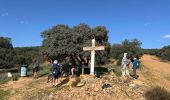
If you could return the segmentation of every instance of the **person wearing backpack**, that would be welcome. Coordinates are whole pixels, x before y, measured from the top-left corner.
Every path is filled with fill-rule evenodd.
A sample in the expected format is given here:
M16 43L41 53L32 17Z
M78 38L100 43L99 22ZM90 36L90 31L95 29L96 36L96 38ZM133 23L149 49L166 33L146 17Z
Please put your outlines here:
M52 65L52 70L53 82L53 86L57 86L58 84L58 78L60 75L60 68L59 64L57 60L54 60L53 64Z
M38 60L34 60L33 65L33 75L35 79L38 78L38 74L37 73L39 70L39 61Z
M136 71L139 67L139 63L140 64L139 60L136 59L138 58L133 58L132 64L133 66L132 65L133 73L133 78L135 79L139 78L138 77L136 73Z

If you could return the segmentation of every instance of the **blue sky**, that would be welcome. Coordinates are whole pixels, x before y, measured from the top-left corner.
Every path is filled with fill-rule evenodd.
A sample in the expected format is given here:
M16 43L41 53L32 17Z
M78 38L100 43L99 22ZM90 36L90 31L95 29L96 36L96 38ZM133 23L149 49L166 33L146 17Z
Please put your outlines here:
M80 23L86 23L92 27L99 25L106 26L109 31L109 41L111 44L115 43L119 43L125 39L131 39L136 38L140 40L143 44L142 45L143 48L160 48L166 45L170 45L170 0L0 0L0 36L8 37L12 38L12 42L15 47L32 46L37 46L41 45L42 39L40 36L40 33L45 30L50 28L55 25L60 24L65 24L71 27Z

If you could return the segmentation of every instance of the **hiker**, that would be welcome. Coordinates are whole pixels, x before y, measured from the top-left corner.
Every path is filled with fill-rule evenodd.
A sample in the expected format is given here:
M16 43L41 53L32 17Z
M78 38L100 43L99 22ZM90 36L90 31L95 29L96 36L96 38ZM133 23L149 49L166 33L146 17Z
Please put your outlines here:
M52 67L52 71L53 81L53 86L57 86L58 84L58 78L60 74L60 68L59 64L57 60L54 60Z
M52 64L49 64L51 68L50 71L49 75L48 73L47 83L51 82L53 79L52 69L53 61L52 62L51 58L49 62Z
M82 75L84 75L84 71L85 67L86 66L84 60L82 63Z
M139 67L139 62L140 64L139 60L136 59L138 58L133 58L133 60L131 60L132 62L133 67L132 65L133 73L133 78L135 79L139 78L138 77L136 73L136 71Z
M75 57L76 59L79 63L78 67L79 65L79 67L80 69L81 67L82 75L84 75L84 69L86 65L85 64L85 58L79 55L77 58L77 56ZM79 69L77 70L80 71Z
M75 61L73 57L73 56L70 57L70 61L71 73L71 77L75 76L74 75L75 67Z
M122 76L127 78L128 82L130 80L128 68L129 68L130 61L127 59L127 53L124 53L124 56L121 63L122 70L121 68L122 74Z
M85 68L89 67L90 68L90 65L88 65L90 61L90 58L89 57L85 57L82 59L82 65L81 66L82 66L82 75L84 75L85 72ZM87 59L86 58L87 58ZM86 59L86 60L85 59Z
M47 83L51 82L53 79L53 75L51 71L48 75Z
M38 78L38 74L37 73L39 69L39 61L38 60L34 60L33 65L33 75L35 79Z
M66 75L66 66L60 65L61 70L60 68L61 72L61 77L65 77Z

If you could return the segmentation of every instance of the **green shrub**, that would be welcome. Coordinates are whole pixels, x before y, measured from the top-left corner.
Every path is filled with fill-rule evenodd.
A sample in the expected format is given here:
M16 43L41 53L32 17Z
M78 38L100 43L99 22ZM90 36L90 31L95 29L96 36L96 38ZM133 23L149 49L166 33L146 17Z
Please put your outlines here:
M19 73L14 73L12 79L13 81L17 81L19 79L20 75Z
M41 69L38 71L38 76L41 77L46 75L49 74L50 70L50 67L43 66L39 68Z
M142 43L138 40L137 39L127 40L128 39L124 40L121 44L113 44L110 51L110 57L119 61L117 63L119 66L121 63L122 57L123 59L123 55L126 51L127 55L128 53L127 57L130 58L136 57L137 58L141 57L143 54L143 52L141 46Z
M10 38L2 37L0 37L0 68L5 68L5 69L13 67L14 65L13 59L15 55L14 50L12 45L11 40Z
M121 77L122 73L121 71L121 67L119 66L115 67L114 67L113 71L117 77Z
M8 78L7 75L8 74L2 73L0 75L0 84L3 84L9 81L11 78Z
M145 96L146 100L170 100L170 92L168 92L165 88L158 86L154 87L153 87L149 89L145 92Z

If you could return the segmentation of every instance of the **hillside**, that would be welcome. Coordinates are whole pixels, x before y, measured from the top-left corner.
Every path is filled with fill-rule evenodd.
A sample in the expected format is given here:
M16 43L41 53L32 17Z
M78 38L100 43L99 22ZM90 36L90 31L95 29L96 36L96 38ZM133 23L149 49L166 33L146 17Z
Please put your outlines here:
M142 77L138 79L142 81L144 82L149 84L147 85L157 85L167 88L169 91L170 89L170 63L168 62L164 62L162 61L158 58L155 56L145 55L141 58L142 66L143 64L142 68L143 67L140 71L140 76Z
M84 86L80 87L72 87L72 86L75 82L75 78L64 78L60 79L61 85L57 88L53 88L50 83L46 83L47 80L47 76L44 76L37 79L36 80L31 77L25 78L21 78L17 81L11 81L6 84L0 85L0 89L4 91L9 91L9 94L3 99L12 100L144 100L144 91L150 87L157 85L164 87L170 90L170 63L165 62L161 62L161 60L154 56L146 55L144 55L141 59L142 65L141 67L138 71L139 79L137 80L132 80L129 82L124 82L121 77L117 77L115 73L111 72L110 74L106 74L104 75L100 78L92 78L94 77L88 75L82 76L80 78L81 83L85 84ZM111 87L106 88L102 89L102 88L104 84L109 84ZM77 77L76 80L78 80Z

